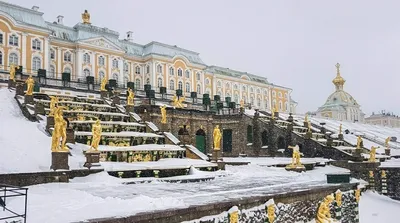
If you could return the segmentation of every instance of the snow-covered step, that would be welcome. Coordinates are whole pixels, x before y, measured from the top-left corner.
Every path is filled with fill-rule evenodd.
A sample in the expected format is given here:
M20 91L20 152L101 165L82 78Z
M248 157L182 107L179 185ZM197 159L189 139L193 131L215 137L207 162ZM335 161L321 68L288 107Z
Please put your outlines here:
M195 147L191 145L186 145L186 148L191 152L197 156L198 156L198 158L206 161L209 160L208 156L203 153Z
M142 120L139 115L133 112L128 113L136 120L134 121L141 122Z
M163 133L167 139L168 139L176 145L180 144L180 140L171 133L169 132L163 132Z
M147 125L152 131L157 132L159 131L159 128L152 122L145 121L147 122L145 122Z

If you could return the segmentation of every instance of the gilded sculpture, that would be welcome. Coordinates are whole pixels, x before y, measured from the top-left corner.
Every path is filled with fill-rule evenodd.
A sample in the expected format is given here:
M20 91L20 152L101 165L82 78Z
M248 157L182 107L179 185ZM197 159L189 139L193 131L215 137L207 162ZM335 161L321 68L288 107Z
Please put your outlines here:
M299 147L298 145L294 146L288 146L288 148L293 149L292 156L292 161L290 165L288 166L291 167L298 167L302 166L302 164L300 160L301 156L300 152Z
M230 216L229 218L229 222L232 223L238 223L239 221L238 222L239 216L238 211L234 211L228 215Z
M342 124L340 124L339 129L339 134L342 134Z
M273 223L275 219L275 204L271 204L267 206L267 215L269 222L269 223Z
M107 79L105 75L101 81L100 90L103 91L108 91L106 89Z
M213 134L214 150L219 151L221 147L220 144L221 146L221 141L222 135L220 129L219 130L219 125L215 125L217 126L214 129Z
M166 105L164 105L160 107L161 111L161 122L162 124L166 124L167 122L167 116Z
M376 151L377 147L372 146L370 152L369 162L376 162Z
M82 15L82 20L83 24L91 24L90 21L90 15L86 9Z
M363 141L360 135L357 137L357 147L355 148L360 149L361 149L361 145Z
M100 142L102 130L102 127L100 123L100 122L99 118L92 126L92 141L91 146L89 150L91 150L98 151L98 147Z
M32 95L33 93L34 84L35 82L33 78L32 79L32 75L31 74L25 82L27 84L27 88L26 95Z
M16 65L12 64L10 66L10 75L9 79L13 81L15 81L15 77L16 69L19 69L19 66L14 66Z
M244 108L244 100L242 98L240 101L240 108Z
M335 200L338 207L340 207L342 204L342 193L339 189L337 192L336 190L335 196Z
M391 137L387 137L385 140L385 145L386 149L389 149L389 144Z
M61 107L57 107L57 108L54 115L54 129L52 133L52 140L51 151L54 152L59 152L68 151L68 149L65 145L66 139L66 132L67 122L64 120L63 115L63 107L59 106ZM60 142L62 138L62 143L60 143Z
M307 122L308 124L308 114L306 114L305 117L304 122Z
M134 103L134 95L135 97L133 90L129 88L128 93L127 101L127 105L132 105L133 107Z
M57 108L57 105L59 101L57 97L55 96L50 96L51 99L50 104L50 111L49 116L52 116L50 117L54 116L54 114Z
M173 105L178 108L183 108L184 106L183 107L183 102L185 99L184 97L180 97L178 100L178 97L175 95L174 94L173 101Z
M308 121L308 125L306 126L308 126L308 130L307 130L310 134L312 132L311 127L311 123L312 122Z
M361 191L362 190L359 189L355 190L355 199L357 203L358 203L360 199Z
M383 170L381 172L381 178L386 178L387 176L386 177L386 172L387 171Z
M333 195L329 194L331 195L326 196L319 206L317 213L316 223L329 223L333 221L332 217L331 219L330 209L330 205L334 200L334 199Z

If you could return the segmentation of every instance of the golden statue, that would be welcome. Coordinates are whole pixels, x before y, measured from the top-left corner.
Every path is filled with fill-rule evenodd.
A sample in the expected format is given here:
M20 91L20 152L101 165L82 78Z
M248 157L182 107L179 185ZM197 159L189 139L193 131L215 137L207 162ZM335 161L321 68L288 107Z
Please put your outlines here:
M369 162L376 162L376 150L377 148L373 146L372 145L370 153Z
M340 207L342 204L342 193L339 189L337 192L336 190L335 196L335 200L338 207Z
M244 100L242 98L240 101L240 108L244 108Z
M340 124L339 129L339 134L342 134L342 124Z
M361 191L362 190L359 189L355 190L355 199L357 203L358 203L360 199Z
M10 75L9 79L13 81L15 81L15 77L16 69L19 69L19 66L14 66L16 65L12 64L10 66Z
M267 216L270 223L273 223L275 219L275 205L273 204L271 204L267 206Z
M63 117L63 107L59 106L56 110L54 116L54 129L52 133L52 140L51 151L53 152L64 151L68 151L68 149L65 145L66 139L66 126L67 124ZM60 141L62 138L62 142L60 146Z
M381 172L381 178L386 178L387 176L386 177L386 172L387 171L383 170Z
M32 75L30 75L28 79L24 82L27 84L27 88L26 95L32 95L33 93L34 84L35 82L33 78L32 79Z
M57 108L58 101L59 101L57 97L55 96L50 96L51 99L50 104L50 111L49 116L54 116L54 114Z
M182 104L185 99L184 97L180 97L178 100L178 97L175 95L174 94L173 101L173 105L178 108L182 108L184 107L183 104Z
M214 150L219 151L221 148L221 140L222 136L221 132L219 128L219 125L215 125L217 126L214 129L213 134Z
M161 111L161 122L162 124L166 124L167 122L167 116L166 105L164 105L160 107Z
M385 145L386 149L389 149L389 144L391 137L387 137L385 140Z
M105 75L101 81L100 90L103 91L108 91L106 89L107 79Z
M83 24L91 24L90 21L90 15L86 9L82 15L82 18Z
M312 132L311 127L311 123L312 122L308 121L308 132L311 133Z
M275 113L276 111L274 106L271 110L271 119L275 119Z
M332 217L331 219L330 209L329 205L333 202L334 198L333 195L327 195L321 203L319 207L317 212L316 223L328 223L333 221Z
M307 122L308 124L308 114L306 114L305 117L304 122Z
M95 123L95 124L92 125L92 141L91 146L89 150L99 151L98 150L98 148L101 137L102 129L102 125L101 127L100 121L98 118Z
M301 156L300 152L299 147L298 145L294 146L288 146L288 148L293 149L292 158L292 162L289 166L293 167L302 166L301 162L300 160Z
M355 148L360 149L361 149L361 145L363 141L360 135L357 137L357 147Z
M128 93L127 101L127 105L129 105L133 106L134 104L134 95L135 97L133 90L129 88Z
M238 211L234 211L230 213L229 216L230 216L229 221L231 223L238 223L239 221L238 222L239 216Z

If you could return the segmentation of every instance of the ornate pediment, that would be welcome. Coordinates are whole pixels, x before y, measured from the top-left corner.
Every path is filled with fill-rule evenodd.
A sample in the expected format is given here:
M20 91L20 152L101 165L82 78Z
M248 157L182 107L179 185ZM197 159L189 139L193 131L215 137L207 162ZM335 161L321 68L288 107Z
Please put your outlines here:
M108 40L104 38L98 38L94 39L91 39L80 41L85 44L94 46L105 49L108 49L122 51L124 50L119 47L119 46Z

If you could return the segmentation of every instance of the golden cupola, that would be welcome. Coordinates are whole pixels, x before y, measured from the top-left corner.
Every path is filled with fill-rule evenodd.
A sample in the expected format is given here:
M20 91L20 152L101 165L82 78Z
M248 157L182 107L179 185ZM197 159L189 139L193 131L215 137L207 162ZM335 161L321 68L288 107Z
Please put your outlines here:
M335 86L336 87L336 91L341 90L343 90L343 86L345 82L345 80L343 78L340 74L340 64L338 63L335 65L337 70L337 75L332 81L332 82Z

